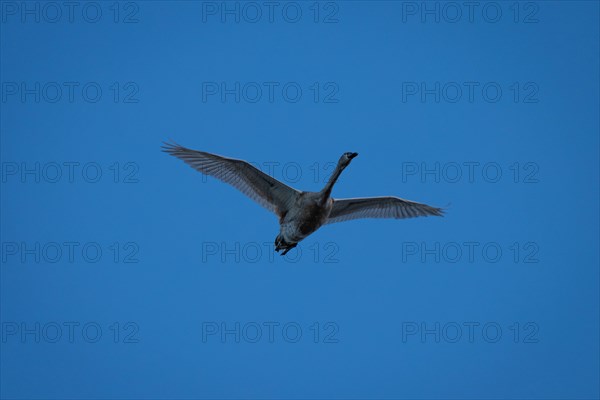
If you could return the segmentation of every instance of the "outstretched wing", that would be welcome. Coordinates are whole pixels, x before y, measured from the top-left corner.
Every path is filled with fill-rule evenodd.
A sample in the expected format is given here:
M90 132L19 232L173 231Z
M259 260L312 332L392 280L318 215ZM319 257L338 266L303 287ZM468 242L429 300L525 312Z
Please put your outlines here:
M395 197L370 197L367 198L333 199L333 207L326 223L333 223L362 218L391 218L400 219L424 216L443 216L443 209Z
M176 144L165 143L162 147L163 151L180 159L201 173L211 176L231 185L264 207L281 217L294 203L300 192L290 187L257 169L246 161L228 158L209 153L192 150Z

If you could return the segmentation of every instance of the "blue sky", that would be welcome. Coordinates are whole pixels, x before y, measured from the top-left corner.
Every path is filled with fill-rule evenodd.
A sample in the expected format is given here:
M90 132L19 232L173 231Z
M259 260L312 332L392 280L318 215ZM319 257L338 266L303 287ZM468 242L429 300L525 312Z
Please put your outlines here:
M4 398L417 398L599 398L599 49L598 2L484 2L472 9L462 3L370 2L191 2L54 3L0 2L1 160L1 316L0 395ZM198 173L160 150L161 141L169 139L191 148L244 159L300 190L319 190L342 152L359 152L334 189L334 197L393 195L448 208L446 217L403 220L361 220L323 227L282 258L271 247L279 228L275 217L230 187Z

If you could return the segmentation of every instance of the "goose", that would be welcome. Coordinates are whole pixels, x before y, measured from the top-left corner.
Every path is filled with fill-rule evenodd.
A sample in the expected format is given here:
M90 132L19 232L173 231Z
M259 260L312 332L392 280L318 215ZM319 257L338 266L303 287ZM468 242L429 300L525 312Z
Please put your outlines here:
M400 219L424 216L443 216L443 209L393 196L338 199L330 196L334 186L341 174L359 153L347 152L340 157L335 169L324 188L320 192L299 191L271 177L245 161L190 149L174 143L164 142L162 148L164 152L180 159L193 168L206 175L211 176L231 185L259 204L275 214L279 219L280 231L275 240L275 250L283 256L301 241L324 225L362 218L389 218Z

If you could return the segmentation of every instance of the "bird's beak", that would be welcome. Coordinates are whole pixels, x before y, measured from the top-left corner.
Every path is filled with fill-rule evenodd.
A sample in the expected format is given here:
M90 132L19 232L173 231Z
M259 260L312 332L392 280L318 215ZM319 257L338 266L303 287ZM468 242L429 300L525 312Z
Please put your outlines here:
M349 159L352 159L356 157L357 155L358 157L358 153L354 152L355 153L351 153L349 156Z

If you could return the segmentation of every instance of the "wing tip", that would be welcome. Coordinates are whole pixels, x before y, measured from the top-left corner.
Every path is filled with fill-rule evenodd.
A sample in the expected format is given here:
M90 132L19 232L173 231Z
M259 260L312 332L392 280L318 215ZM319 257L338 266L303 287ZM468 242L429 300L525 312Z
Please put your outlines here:
M173 140L172 139L168 139L168 141L163 141L161 147L161 151L171 155L175 155L179 152L185 150L186 150L186 148L180 145Z
M435 216L444 217L451 204L449 202L446 206L442 207L432 207L430 206L431 215Z

